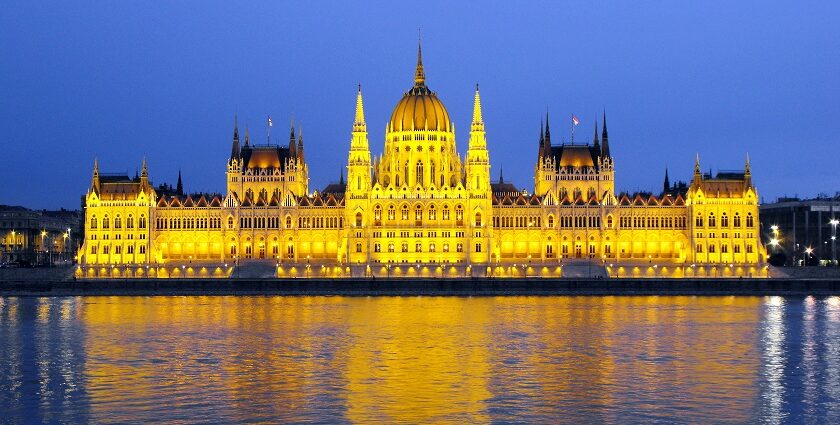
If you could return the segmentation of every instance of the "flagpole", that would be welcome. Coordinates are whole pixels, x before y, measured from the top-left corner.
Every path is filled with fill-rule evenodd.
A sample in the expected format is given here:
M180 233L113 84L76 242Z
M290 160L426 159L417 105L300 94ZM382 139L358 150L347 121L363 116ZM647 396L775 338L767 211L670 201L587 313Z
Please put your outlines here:
M575 122L575 118L574 114L572 114L571 127L571 144L574 145L575 141L574 143L575 127L576 127Z
M267 121L267 144L270 145L270 133L272 125L271 119L269 114Z

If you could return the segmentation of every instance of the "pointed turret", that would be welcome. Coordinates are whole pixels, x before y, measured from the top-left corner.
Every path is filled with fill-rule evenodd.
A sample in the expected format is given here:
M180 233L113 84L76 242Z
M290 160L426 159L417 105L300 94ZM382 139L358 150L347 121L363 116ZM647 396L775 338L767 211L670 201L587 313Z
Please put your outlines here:
M295 131L293 117L292 119L290 129L289 146L288 144L289 153L290 157L296 159L298 157L297 152L297 147L295 135Z
M544 124L542 120L541 121L540 130L539 141L538 150L538 154L539 158L541 158L545 155L544 150Z
M745 161L744 178L745 182L747 186L748 187L752 186L751 179L751 168L749 155L747 152Z
M355 132L366 132L366 125L364 113L363 100L361 88L361 84L359 84L358 89L356 103L355 117L354 121L353 130Z
M303 142L302 127L298 129L297 150L296 152L298 161L302 163L304 162L304 147Z
M602 133L601 138L602 148L602 158L611 158L610 150L608 140L608 134L606 117L605 110L603 114L602 127Z
M550 148L551 144L550 138L549 117L548 111L547 113L546 111L545 128L545 134L544 136L545 146Z
M484 131L484 123L483 121L481 103L479 90L479 86L477 83L475 92L474 101L473 115L472 124L472 131Z
M92 180L92 189L97 193L99 193L100 189L100 180L98 162L98 158L95 158L94 160Z
M415 74L415 86L419 87L425 85L425 75L423 66L422 61L422 50L420 40L418 40L418 51L417 64Z
M500 166L500 173L499 182L500 184L504 184L503 172L503 168L504 167Z
M249 128L246 124L245 140L244 143L244 147L249 147L250 137L249 132Z
M176 186L176 192L179 196L184 194L183 187L181 171L179 168L178 177L178 178Z
M235 121L234 126L232 143L231 160L239 158L240 154L240 142L238 130L238 117L235 116Z
M667 166L665 170L665 175L663 185L663 193L665 193L669 192L671 187L669 177L668 170Z
M344 185L345 184L344 177L344 169L342 168L340 168L340 178L339 183L340 185Z
M602 155L600 143L598 135L598 128L597 119L595 122L595 126L593 140L593 146L598 153L598 155Z
M702 178L702 173L701 169L699 153L696 154L696 155L693 178L694 182L698 182L703 179Z

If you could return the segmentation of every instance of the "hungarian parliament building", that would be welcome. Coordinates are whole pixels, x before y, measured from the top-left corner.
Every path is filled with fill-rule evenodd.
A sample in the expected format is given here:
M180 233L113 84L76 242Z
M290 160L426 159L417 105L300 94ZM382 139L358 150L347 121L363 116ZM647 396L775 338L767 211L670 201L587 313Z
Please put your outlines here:
M563 276L563 267L581 263L596 264L615 276L732 276L761 275L767 255L759 232L759 204L748 158L742 172L703 173L698 156L690 182L672 185L666 180L661 193L616 194L615 189L615 161L611 153L605 114L590 143L553 144L548 119L534 143L534 191L522 190L503 180L492 181L480 95L477 85L466 156L457 151L455 127L441 99L427 86L420 49L412 87L399 99L386 126L383 154L371 156L361 86L357 93L345 181L312 191L302 135L292 128L287 145L255 145L234 126L224 194L186 194L178 187L151 184L145 159L137 176L100 173L97 161L85 200L85 241L78 254L80 276L91 277L120 275L161 277L229 275L237 264L263 262L276 267L278 277L327 276L517 276Z

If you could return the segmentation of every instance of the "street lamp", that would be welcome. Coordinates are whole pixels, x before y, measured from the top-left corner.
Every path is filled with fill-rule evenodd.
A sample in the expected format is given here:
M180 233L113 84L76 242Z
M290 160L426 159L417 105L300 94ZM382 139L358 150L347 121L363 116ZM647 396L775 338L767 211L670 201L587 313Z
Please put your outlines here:
M840 224L840 220L834 218L828 223L832 225L832 238L831 236L832 244L832 262L835 266L837 264L836 249L836 243L837 235L836 237L837 229L837 225Z

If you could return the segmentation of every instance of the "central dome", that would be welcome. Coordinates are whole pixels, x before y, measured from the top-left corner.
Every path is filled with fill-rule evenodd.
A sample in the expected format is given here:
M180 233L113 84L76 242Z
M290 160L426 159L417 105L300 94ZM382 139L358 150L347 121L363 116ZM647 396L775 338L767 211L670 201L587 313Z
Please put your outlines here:
M418 46L418 62L415 77L415 86L405 93L394 109L388 127L388 132L409 131L440 131L453 132L448 112L443 104L431 90L425 85L425 76L423 68L421 51Z

